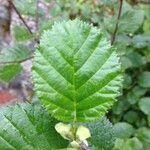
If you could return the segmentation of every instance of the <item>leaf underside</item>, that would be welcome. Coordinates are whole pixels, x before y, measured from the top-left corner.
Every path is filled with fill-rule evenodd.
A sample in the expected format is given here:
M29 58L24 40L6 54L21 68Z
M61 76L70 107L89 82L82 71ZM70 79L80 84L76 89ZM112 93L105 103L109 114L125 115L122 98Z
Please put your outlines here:
M119 89L122 81L121 68L117 55L115 51L115 48L111 47L110 42L106 38L102 31L90 25L78 20L59 23L55 23L51 30L44 33L41 39L40 44L36 51L34 60L33 65L33 79L37 95L41 101L46 107L49 112L56 118L63 121L76 121L81 122L94 120L105 114L109 108L114 104L115 98L119 93Z
M54 127L57 122L57 121L50 117L46 111L38 104L17 104L17 105L1 108L0 113L0 150L44 150L59 149L67 147L67 142L63 139L60 136L57 132L56 132Z

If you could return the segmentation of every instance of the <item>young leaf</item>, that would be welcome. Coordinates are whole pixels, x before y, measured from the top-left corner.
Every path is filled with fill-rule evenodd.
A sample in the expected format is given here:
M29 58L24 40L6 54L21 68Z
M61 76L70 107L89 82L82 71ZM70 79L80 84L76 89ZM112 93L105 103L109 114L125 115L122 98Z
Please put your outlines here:
M89 139L90 143L90 145L93 147L90 149L95 150L108 150L112 149L112 148L114 145L115 140L114 129L112 125L106 117L102 117L102 118L95 122L87 123L87 127L90 129L91 135L91 139Z
M36 4L37 0L27 0L23 1L25 0L21 0L17 1L19 0L14 0L15 5L20 12L24 15L28 15L35 16L36 12Z
M55 23L51 30L44 33L41 39L39 47L36 51L35 56L33 63L33 79L36 93L41 101L46 107L49 112L56 118L63 121L79 121L77 122L90 121L96 119L104 115L111 106L112 106L116 99L115 98L119 93L119 89L121 85L122 78L121 71L121 66L114 47L112 47L106 37L102 31L90 25L78 20L59 23Z
M13 30L14 31L14 35L15 39L19 42L20 41L25 41L29 40L34 36L30 34L28 30L24 27L19 26L15 26Z
M0 149L3 150L44 150L59 149L67 147L67 141L66 141L62 138L60 136L56 131L54 127L57 122L57 121L50 117L44 109L38 104L18 104L13 106L5 107L0 109Z
M10 65L5 65L1 67L0 68L0 81L8 82L12 80L17 74L21 72L22 68L20 64L8 64Z

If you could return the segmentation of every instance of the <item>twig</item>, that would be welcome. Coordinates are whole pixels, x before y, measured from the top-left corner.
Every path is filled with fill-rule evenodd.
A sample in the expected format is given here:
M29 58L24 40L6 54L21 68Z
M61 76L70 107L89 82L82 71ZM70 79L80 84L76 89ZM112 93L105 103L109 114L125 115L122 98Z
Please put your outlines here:
M119 4L120 2L119 6L119 10L117 19L115 29L113 33L112 34L111 45L113 45L115 41L116 37L116 35L118 28L119 21L121 14L122 10L123 0L119 0Z
M12 0L8 0L12 7L15 11L19 17L20 19L24 24L27 29L32 36L33 34L33 33L30 28L27 24L26 22L16 7L13 3ZM33 39L39 44L40 42L39 43L39 38L37 37Z
M21 63L31 59L34 57L32 56L29 57L18 61L13 61L3 62L1 63L2 65L7 64L17 63Z
M23 22L25 26L28 30L30 34L33 34L30 28L27 24L26 22L16 7L13 3L12 0L8 0L8 1L11 5L12 7L15 11L19 17L22 22Z
M135 2L137 3L135 4L139 4L150 5L150 2L140 0Z
M9 19L9 35L10 33L10 28L12 17L11 18L12 6L11 4L8 0L8 5L7 9L8 7Z
M39 11L38 13L39 9L39 5L38 7L39 3L39 0L37 0L36 5L36 16L35 20L36 26L36 30L38 33L39 29L39 13L38 15Z

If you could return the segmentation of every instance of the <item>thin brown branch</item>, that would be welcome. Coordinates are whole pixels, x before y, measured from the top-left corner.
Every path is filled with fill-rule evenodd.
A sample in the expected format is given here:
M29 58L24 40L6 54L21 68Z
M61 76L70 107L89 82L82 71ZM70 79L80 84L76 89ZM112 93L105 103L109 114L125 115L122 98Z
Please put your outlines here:
M150 2L139 0L136 1L137 4L150 5Z
M18 61L14 61L2 62L1 65L7 64L20 63L24 62L33 58L33 56L31 56L29 57Z
M19 17L20 19L23 23L31 35L33 35L33 33L28 25L18 10L14 4L12 0L8 0L8 1L11 5L12 7L15 11ZM37 37L33 39L36 41L39 45L39 38Z
M39 29L39 13L38 15L39 11L39 5L38 7L39 3L39 0L37 0L36 5L36 19L35 17L36 30L38 33Z
M8 7L9 19L9 35L10 33L10 28L12 17L11 18L12 6L11 4L8 0L8 5L7 9Z
M15 11L19 17L20 19L28 30L30 34L33 34L30 28L27 24L26 22L18 10L14 4L12 0L8 0L8 1L11 5L12 7Z
M116 38L116 33L117 35L119 21L121 14L122 10L123 0L119 0L119 10L117 19L115 29L113 33L112 32L111 45L115 44L114 43Z

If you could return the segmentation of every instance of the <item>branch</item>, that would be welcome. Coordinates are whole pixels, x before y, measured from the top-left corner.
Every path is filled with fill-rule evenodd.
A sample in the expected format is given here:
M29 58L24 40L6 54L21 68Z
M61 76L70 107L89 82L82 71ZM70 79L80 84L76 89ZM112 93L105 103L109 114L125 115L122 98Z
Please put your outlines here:
M36 16L35 20L36 26L36 31L39 31L39 15L38 13L39 9L39 5L38 7L39 3L39 0L37 0L36 5Z
M20 63L24 62L33 58L33 56L30 56L30 57L17 61L12 61L4 62L0 63L3 64L1 65L6 64L19 63Z
M136 3L137 4L139 4L150 5L150 2L139 0L137 0Z
M11 4L8 0L8 6L7 7L9 15L9 35L10 33L10 28L12 17L11 18L12 6Z
M111 44L112 46L114 43L116 38L116 34L118 29L119 20L121 15L122 10L123 0L119 0L120 5L119 6L119 10L116 24L114 32L112 33Z
M30 34L33 34L30 28L27 24L23 17L22 17L20 13L16 7L13 3L12 0L8 0L12 7L15 11L19 17L22 22L23 22L25 26L28 30Z
M33 35L33 33L28 25L20 13L16 7L13 3L12 0L8 0L8 1L11 5L12 7L15 11L19 17L20 19L23 23L31 35ZM39 38L34 38L34 39L39 45Z

